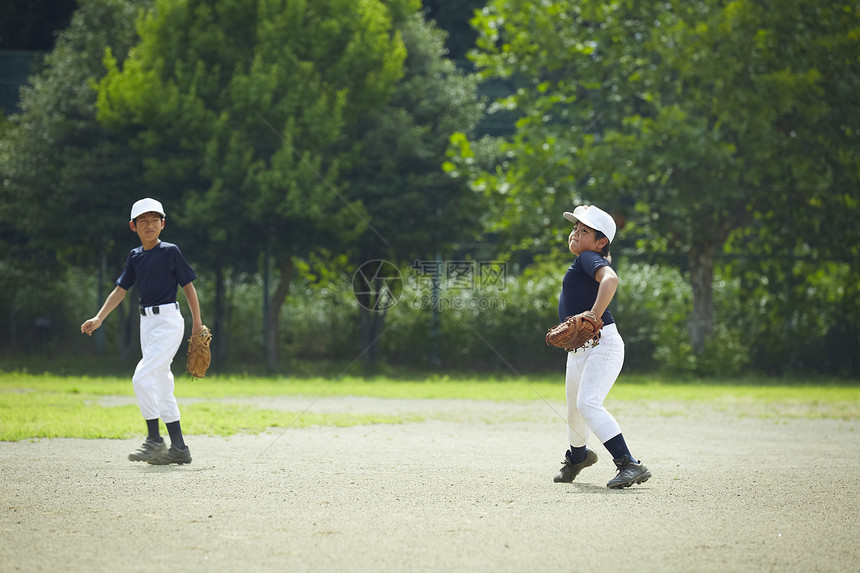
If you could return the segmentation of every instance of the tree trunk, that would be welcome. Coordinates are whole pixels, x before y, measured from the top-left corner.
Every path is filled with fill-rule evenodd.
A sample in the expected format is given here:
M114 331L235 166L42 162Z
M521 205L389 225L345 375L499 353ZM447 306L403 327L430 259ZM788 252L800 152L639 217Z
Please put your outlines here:
M289 293L292 275L293 262L291 257L288 256L277 262L280 273L279 281L268 306L268 315L266 319L265 346L267 368L271 371L277 370L279 364L278 339L279 328L278 327L280 310Z
M694 246L688 256L693 297L693 309L689 327L689 332L692 348L696 355L702 354L706 340L713 331L713 279L714 249L713 244L706 244Z
M353 284L354 293L359 303L361 345L363 369L366 375L373 373L379 359L381 334L384 330L385 319L387 314L387 310L397 302L389 297L394 295L388 288L392 286L387 284L385 279L374 275L370 283ZM364 260L372 260L369 256Z
M386 311L373 311L362 305L360 308L361 330L362 349L363 353L362 358L364 370L366 374L372 373L375 367L379 357L379 336L384 327L384 323Z

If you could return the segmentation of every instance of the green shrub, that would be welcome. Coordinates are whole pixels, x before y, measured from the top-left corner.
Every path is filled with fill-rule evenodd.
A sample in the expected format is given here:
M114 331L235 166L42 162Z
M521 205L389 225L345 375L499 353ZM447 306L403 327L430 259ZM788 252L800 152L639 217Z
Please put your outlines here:
M626 344L625 372L663 371L674 375L735 376L750 370L779 373L810 371L818 358L823 372L856 374L858 331L851 317L855 315L850 290L839 267L823 272L815 289L791 291L793 301L801 301L801 295L820 296L827 304L796 304L787 315L781 297L787 291L747 277L733 278L738 271L730 265L716 268L714 287L714 331L700 356L693 353L689 342L688 323L693 306L691 289L683 273L673 267L632 262L620 257L615 266L622 282L610 307ZM503 281L457 288L446 284L438 293L441 308L434 314L430 281L417 279L407 265L402 270L406 285L397 304L386 311L378 355L383 365L437 371L562 372L565 354L544 344L545 331L557 321L557 306L562 278L570 260L541 258L521 271L511 264ZM27 288L28 280L11 266L0 266L5 271L0 282L5 295L5 328L0 344L8 365L25 364L24 353L34 356L65 353L83 359L98 355L100 364L115 359L125 369L139 357L133 316L124 324L117 310L101 329L103 346L100 353L95 340L79 334L79 324L96 312L112 285L108 280L98 295L98 274L72 268L56 281L39 288ZM281 355L288 370L301 361L347 365L363 353L359 305L353 294L350 270L343 265L323 279L304 271L297 274L281 314ZM263 362L262 280L256 274L228 274L223 332L217 332L228 355L218 357L226 371ZM214 321L214 283L204 275L196 281L205 321ZM121 358L120 333L131 324L131 350ZM122 312L135 313L134 293L129 293ZM804 356L795 332L804 331Z

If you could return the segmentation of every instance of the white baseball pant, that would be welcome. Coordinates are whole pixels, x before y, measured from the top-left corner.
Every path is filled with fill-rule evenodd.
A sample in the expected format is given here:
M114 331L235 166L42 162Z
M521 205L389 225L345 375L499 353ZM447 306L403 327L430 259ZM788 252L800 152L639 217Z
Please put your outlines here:
M591 431L604 443L622 432L616 420L605 408L603 402L617 379L624 361L624 343L614 323L603 327L598 345L568 353L565 382L568 420L568 434L570 446L584 447Z
M140 323L140 338L142 357L135 370L132 381L134 390L142 416L147 420L159 418L166 424L180 420L180 413L174 394L174 378L170 367L183 339L185 324L177 305L173 303L147 308L141 312ZM152 311L158 309L157 314Z

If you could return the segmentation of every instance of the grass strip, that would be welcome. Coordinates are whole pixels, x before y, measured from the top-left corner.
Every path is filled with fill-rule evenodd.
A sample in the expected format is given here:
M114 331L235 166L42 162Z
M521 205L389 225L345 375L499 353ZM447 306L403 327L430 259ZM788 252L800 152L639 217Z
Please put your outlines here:
M564 400L563 377L432 377L422 380L404 380L381 377L377 378L348 377L334 378L311 377L307 378L266 378L231 376L216 376L194 381L185 376L177 376L175 395L199 398L257 397L262 396L362 396L382 398L459 399L506 401L528 401L540 398L555 401ZM733 381L665 381L649 376L622 376L613 388L611 396L617 400L651 400L710 401L728 399L738 399L762 401L860 401L860 386L852 384L839 385L834 382L781 385L772 382L739 384ZM0 391L37 391L79 394L129 396L133 395L130 378L104 377L64 377L47 374L0 373Z
M349 377L335 378L260 378L240 376L224 376L195 381L182 377L177 378L176 394L181 403L183 398L196 398L195 402L182 405L184 430L188 433L229 436L238 433L258 433L270 428L405 423L426 419L424 415L394 416L367 414L316 414L312 409L302 415L250 405L230 403L227 399L278 396L299 396L311 399L322 396L361 396L378 398L486 400L504 402L538 401L564 403L564 384L556 377L437 377L411 380ZM11 441L32 438L128 438L141 435L141 419L136 405L102 406L99 399L109 396L133 397L130 379L114 377L64 377L47 374L12 373L0 373L0 440ZM613 389L607 402L636 408L645 413L656 410L684 416L691 405L702 404L718 411L762 418L831 418L845 420L860 420L860 387L853 385L822 384L796 385L685 382L665 383L651 377L622 377Z
M145 429L137 405L103 406L99 404L99 396L92 395L35 391L27 392L0 392L0 441L16 441L38 438L126 439L144 436ZM309 412L302 413L276 410L226 402L195 402L183 406L183 429L186 434L228 436L240 433L253 434L276 428L323 426L343 427L360 425L413 423L422 420L417 415L397 416L370 414L319 413ZM166 434L166 429L162 423L162 433Z

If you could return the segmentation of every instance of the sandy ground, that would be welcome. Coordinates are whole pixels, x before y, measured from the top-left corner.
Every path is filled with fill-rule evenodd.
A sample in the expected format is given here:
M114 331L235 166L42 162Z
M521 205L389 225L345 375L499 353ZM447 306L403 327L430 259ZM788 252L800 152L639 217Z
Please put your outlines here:
M0 571L246 571L392 571L614 571L847 571L860 570L860 421L752 418L699 406L621 403L612 407L635 454L653 471L652 480L622 491L604 487L616 469L600 444L591 444L601 458L572 484L553 484L566 443L562 404L327 398L267 399L265 406L283 408L287 417L310 406L313 412L415 413L429 419L420 423L339 428L317 427L231 437L188 436L194 460L191 465L163 467L126 461L138 441L58 439L0 444Z

